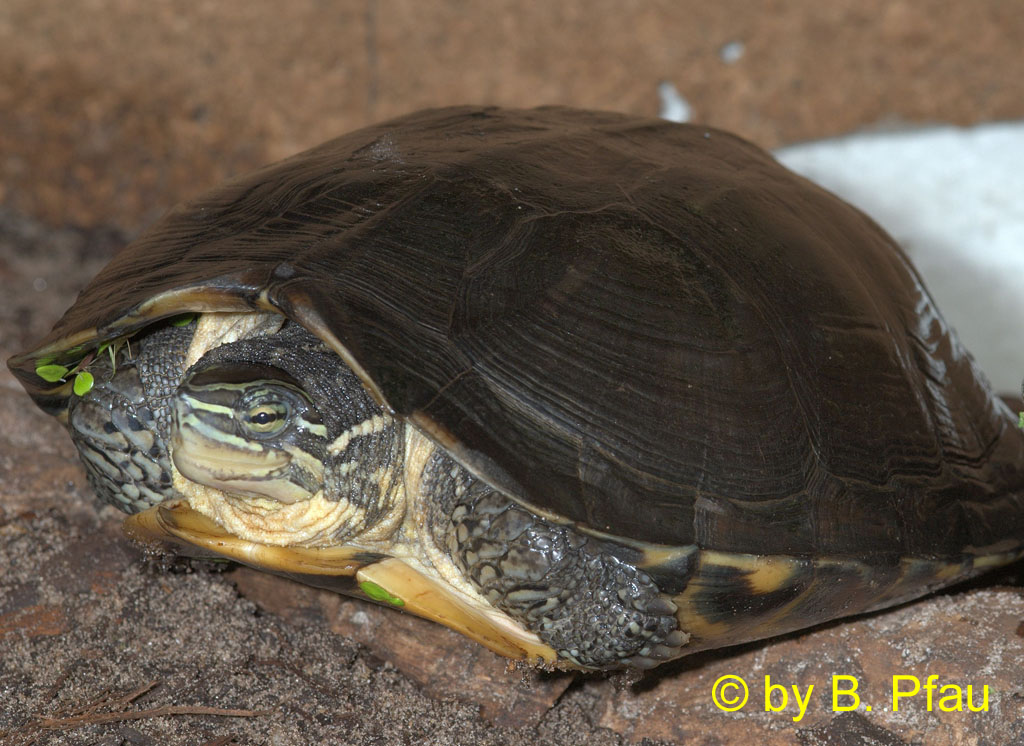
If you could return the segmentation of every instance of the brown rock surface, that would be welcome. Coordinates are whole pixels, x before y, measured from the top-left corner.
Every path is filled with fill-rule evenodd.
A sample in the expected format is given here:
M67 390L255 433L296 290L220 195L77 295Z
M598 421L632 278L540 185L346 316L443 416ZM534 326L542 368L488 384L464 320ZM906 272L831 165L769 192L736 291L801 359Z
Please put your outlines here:
M236 570L230 577L242 595L269 611L291 621L324 626L339 635L359 641L375 656L389 662L425 689L438 691L462 700L478 704L485 719L496 724L512 726L537 723L572 683L574 676L569 673L545 673L519 667L495 655L478 644L446 628L415 616L303 585L243 567Z
M6 0L0 4L0 359L40 337L112 252L172 204L229 176L374 120L425 106L475 102L522 106L556 103L655 114L657 81L671 80L694 107L696 119L737 131L767 146L896 123L981 121L1023 117L1024 5L1000 0L717 2L416 3L403 0L187 3L96 0L74 6L49 0ZM1016 587L984 585L774 642L682 661L630 687L623 679L578 681L505 672L504 663L449 633L396 613L251 573L170 572L144 560L119 534L120 513L94 504L65 433L31 405L5 370L0 370L0 744L133 743L140 744L253 743L619 743L651 736L679 743L931 744L1024 742L1020 582L1011 571L1000 578ZM893 712L885 706L893 675L933 675L945 683L991 687L989 712L927 712L918 698ZM805 717L794 723L794 710L764 713L764 675L786 686L815 687ZM828 691L833 673L854 675L872 711L832 713ZM713 682L726 673L746 679L751 701L732 714L714 708ZM167 711L196 706L266 713L234 718ZM720 52L730 41L742 43L742 57L727 63Z

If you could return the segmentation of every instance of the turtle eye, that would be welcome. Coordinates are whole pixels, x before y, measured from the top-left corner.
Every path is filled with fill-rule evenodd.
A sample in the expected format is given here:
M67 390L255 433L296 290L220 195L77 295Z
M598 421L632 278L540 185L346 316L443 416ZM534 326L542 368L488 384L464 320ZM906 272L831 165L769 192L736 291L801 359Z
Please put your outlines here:
M286 402L280 401L276 402L264 402L250 408L243 416L243 422L247 428L255 433L264 434L270 434L278 432L284 428L287 423L290 412Z

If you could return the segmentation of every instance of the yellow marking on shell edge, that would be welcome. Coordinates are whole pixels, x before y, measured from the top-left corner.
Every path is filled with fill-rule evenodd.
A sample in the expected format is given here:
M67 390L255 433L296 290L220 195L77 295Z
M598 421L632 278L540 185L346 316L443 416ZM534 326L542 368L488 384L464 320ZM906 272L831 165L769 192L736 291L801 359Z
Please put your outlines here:
M976 571L1004 565L1019 559L1024 553L1024 551L1012 551L1002 553L979 556L973 559L973 567Z
M363 551L353 546L316 547L270 546L245 540L228 532L214 521L195 510L184 500L166 502L129 517L124 521L124 528L129 537L144 543L166 541L188 550L202 549L206 551L199 556L217 555L270 571L325 575L354 575L360 565L356 558Z
M358 558L364 550L350 545L322 548L265 546L230 534L221 526L191 508L186 501L170 501L129 517L124 523L124 529L131 538L144 543L169 542L201 556L225 557L260 569L290 575L355 576L356 581L373 583L404 602L402 609L444 625L478 642L494 652L505 657L558 664L557 653L535 635L516 626L497 610L482 607L452 591L443 581L432 578L399 559L388 558L370 565L362 565Z
M810 567L829 564L829 560L817 561L782 555L757 555L703 550L697 552L697 567L686 589L672 598L678 607L677 618L682 629L701 642L717 641L713 644L699 646L711 647L732 642L730 636L747 627L748 616L742 615L734 620L712 621L697 610L702 607L697 600L707 588L703 579L709 578L717 585L718 574L712 568L731 568L741 573L742 587L733 588L738 606L742 606L745 595L762 595L780 591L803 578ZM791 615L791 609L797 607L803 597L802 593L793 600L764 614L756 624L767 629L778 621ZM719 588L719 592L728 592L727 588ZM774 632L767 632L764 636L770 636Z
M89 346L102 339L107 340L126 334L134 334L141 327L158 319L186 312L192 312L204 314L223 313L253 314L250 306L233 292L212 287L186 287L163 292L156 295L120 317L108 326L101 328L92 327L59 338L31 352L12 358L12 363L19 366L23 360L34 360L48 356L61 357L62 353L79 346Z
M852 614L872 611L908 601L938 587L962 580L990 567L1014 561L1024 553L1019 551L964 558L959 562L908 557L901 559L897 568L876 568L867 562L848 558L812 558L748 555L698 550L694 570L686 589L674 597L680 628L692 635L690 650L694 651L766 638ZM779 597L779 604L759 602L756 597L788 589L794 593L790 598ZM739 570L737 574L721 573L721 568Z
M132 336L146 325L159 319L187 312L206 314L234 313L250 316L253 312L248 303L231 291L205 286L180 288L157 294L104 327L90 327L58 338L34 350L13 357L8 361L12 368L23 368L30 364L45 358L75 365L81 361L81 357L69 356L69 351L79 347L94 347L103 341L108 341L124 335ZM33 389L50 396L71 396L72 385L70 381L59 386L37 387ZM66 408L55 416L63 424L67 424L68 412Z
M793 576L796 568L784 562L774 561L774 558L767 557L763 563L749 572L746 578L752 589L758 593L769 593L783 588Z
M646 567L663 567L674 563L687 556L692 555L698 551L694 545L686 545L678 547L663 545L657 545L644 548L641 566ZM616 537L608 535L609 539L614 540Z
M439 580L430 577L396 558L391 558L363 567L355 575L359 582L372 582L404 602L403 609L444 625L478 642L494 652L512 658L553 663L558 660L557 653L534 634L514 625L502 612L470 603L455 594Z
M798 571L806 566L808 561L784 556L741 554L707 551L703 553L705 560L717 566L732 567L745 573L744 578L751 590L757 593L770 593L785 587Z
M943 582L948 581L963 573L963 568L961 564L949 563L933 571L933 574L936 581L940 581Z
M142 318L153 319L185 312L192 312L204 314L215 313L234 313L245 314L254 312L248 303L232 291L208 286L180 288L163 292L142 303L132 313L126 314L111 327L121 327L130 325Z

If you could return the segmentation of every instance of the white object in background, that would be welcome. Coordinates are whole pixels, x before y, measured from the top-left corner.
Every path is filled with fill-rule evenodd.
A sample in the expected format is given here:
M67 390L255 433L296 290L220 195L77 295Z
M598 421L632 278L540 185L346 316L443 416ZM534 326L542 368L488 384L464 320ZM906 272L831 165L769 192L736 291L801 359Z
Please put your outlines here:
M663 119L678 123L689 122L692 116L692 107L680 93L673 83L667 81L663 81L658 84L658 92L660 103L659 116Z
M1024 372L1024 122L985 124L971 128L942 127L886 133L860 134L783 148L775 153L782 163L843 197L878 221L906 249L946 318L999 392L1019 393Z
M745 53L745 46L743 42L738 40L734 40L727 43L722 46L719 51L720 58L727 64L734 64L740 60Z

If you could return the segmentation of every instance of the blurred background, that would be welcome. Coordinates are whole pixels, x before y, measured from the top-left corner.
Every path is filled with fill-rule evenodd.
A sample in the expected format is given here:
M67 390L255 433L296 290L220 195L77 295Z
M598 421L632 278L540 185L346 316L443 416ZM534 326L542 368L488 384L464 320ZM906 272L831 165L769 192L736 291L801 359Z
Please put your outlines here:
M174 203L229 176L309 147L356 127L425 107L474 102L524 107L557 104L657 115L659 82L670 82L690 104L694 120L728 129L768 147L874 128L940 123L966 124L1024 117L1024 4L1002 0L771 0L754 4L741 0L565 0L553 3L500 0L292 0L288 3L247 0L79 0L74 3L33 0L4 0L0 5L0 204L50 224L113 228L132 235Z

